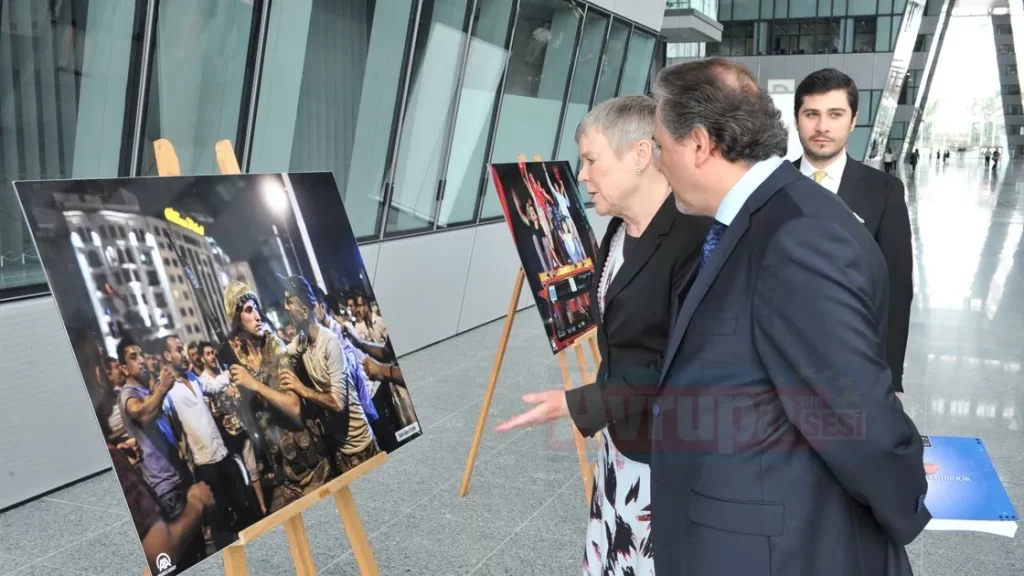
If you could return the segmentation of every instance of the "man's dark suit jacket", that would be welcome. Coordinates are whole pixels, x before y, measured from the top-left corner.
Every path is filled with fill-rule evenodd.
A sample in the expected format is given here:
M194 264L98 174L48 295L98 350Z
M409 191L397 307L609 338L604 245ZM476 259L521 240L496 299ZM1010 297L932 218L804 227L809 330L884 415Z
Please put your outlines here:
M689 277L694 274L702 245L711 219L680 214L670 195L639 238L630 255L621 266L607 290L604 322L599 322L597 335L601 361L596 382L567 391L567 401L576 426L584 436L594 435L607 426L614 444L628 458L645 463L650 461L650 434L649 401L638 397L638 405L627 416L625 398L614 396L617 389L635 384L649 388L660 379L674 305L673 300ZM609 224L599 250L595 278L600 279L608 259L611 240L624 221L614 217ZM601 318L598 306L599 286L599 280L592 285L592 313L594 318Z
M904 192L904 185L899 179L861 163L848 156L838 191L838 195L863 222L864 226L876 241L887 263L889 282L888 340L887 359L892 374L893 386L896 392L903 392L903 370L910 323L911 307L914 292L913 277L912 233ZM797 159L794 164L799 168L801 160Z
M681 305L666 352L665 368L652 408L652 532L656 573L692 576L908 576L912 573L904 546L916 538L931 517L923 502L927 491L921 436L894 393L885 359L885 328L888 300L885 261L874 239L843 202L804 176L789 162L783 162L748 198L695 279Z

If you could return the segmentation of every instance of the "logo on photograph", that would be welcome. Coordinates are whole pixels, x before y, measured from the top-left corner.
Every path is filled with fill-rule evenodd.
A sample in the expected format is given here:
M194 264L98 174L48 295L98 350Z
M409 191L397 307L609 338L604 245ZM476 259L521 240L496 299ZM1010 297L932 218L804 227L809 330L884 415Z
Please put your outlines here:
M164 553L160 553L156 559L156 568L158 572L157 576L164 576L174 571L176 567L172 562L168 554Z
M420 427L418 423L414 423L396 432L396 440L400 442L420 432Z

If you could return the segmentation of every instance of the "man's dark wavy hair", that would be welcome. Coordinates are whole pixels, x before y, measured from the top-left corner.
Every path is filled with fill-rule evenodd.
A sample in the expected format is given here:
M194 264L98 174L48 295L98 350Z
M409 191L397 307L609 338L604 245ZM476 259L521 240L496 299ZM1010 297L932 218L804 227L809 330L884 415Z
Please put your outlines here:
M859 104L859 93L856 84L850 76L834 68L826 68L814 72L803 79L797 87L795 92L794 115L798 115L806 97L812 95L820 95L837 90L843 90L846 94L848 103L851 110L851 116L856 116Z
M788 131L782 120L780 112L769 95L757 85L757 81L746 66L723 58L710 58L666 67L659 73L652 90L659 107L660 123L676 142L685 139L696 128L701 127L707 131L713 145L720 155L730 162L756 163L774 156L785 156L788 145Z
M127 349L131 347L141 347L131 336L125 335L118 343L116 348L117 360L121 365L126 364L126 357Z

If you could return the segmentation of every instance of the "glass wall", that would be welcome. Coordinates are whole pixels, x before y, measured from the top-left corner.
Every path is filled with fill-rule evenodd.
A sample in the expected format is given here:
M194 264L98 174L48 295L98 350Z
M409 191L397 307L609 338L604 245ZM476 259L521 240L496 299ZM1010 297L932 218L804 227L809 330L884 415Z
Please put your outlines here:
M707 44L706 55L739 56L884 52L894 51L906 0L735 0L720 3L719 20L723 25L722 42Z
M577 127L591 107L596 82L601 63L601 58L610 18L596 11L591 11L587 13L582 34L575 72L566 109L563 127L556 158L573 160L579 156L579 150L575 140L575 133Z
M251 156L248 168L251 172L331 170L341 191L354 233L363 240L379 234L384 200L385 173L390 164L395 121L404 78L406 46L416 5L415 0L292 0L288 10L273 10L269 14Z
M581 12L574 3L564 0L532 0L521 3L509 57L508 69L498 122L492 162L515 162L520 154L549 158L554 150L570 72L575 61L576 41L581 22ZM492 181L488 178L482 213L482 218L493 218L502 215L500 203Z
M481 185L488 176L484 168L502 78L507 60L507 51L514 0L490 0L482 3L475 22L466 65L463 75L463 82L445 176L443 182L444 187L437 225L442 228L474 221L479 207Z
M223 139L235 140L238 136L245 86L250 34L256 2L191 0L164 1L158 3L154 44L150 66L148 94L145 103L144 142L165 138L173 144L183 174L209 174L218 172L214 147L216 142ZM144 145L140 175L157 175L153 147Z
M603 66L599 81L595 103L596 104L615 97L620 80L620 75L623 65L630 34L630 27L622 21L617 21L612 24L606 47Z
M51 179L125 174L124 127L130 123L135 109L130 70L141 49L142 23L140 4L118 0L81 0L74 2L42 2L38 0L1 0L0 5L0 297L13 297L46 292L45 279L10 181L26 179Z
M423 0L417 27L407 97L399 140L390 201L385 224L385 232L398 233L428 230L434 225L434 214L438 199L444 150L447 142L463 54L468 47L466 32L469 0Z
M640 94L644 93L650 73L651 64L654 53L656 39L653 35L635 30L631 37L626 60L623 69L621 82L619 88L619 94Z
M333 171L353 228L362 243L468 225L501 217L501 210L486 167L489 162L514 162L519 154L578 162L574 128L594 103L620 94L643 93L647 87L658 35L580 0L291 0L286 4L261 0L190 0L41 2L36 0L0 0L0 211L0 299L46 292L45 280L9 182L13 180L156 175L152 141L164 137L173 144L183 174L217 174L215 143L230 140L244 172Z

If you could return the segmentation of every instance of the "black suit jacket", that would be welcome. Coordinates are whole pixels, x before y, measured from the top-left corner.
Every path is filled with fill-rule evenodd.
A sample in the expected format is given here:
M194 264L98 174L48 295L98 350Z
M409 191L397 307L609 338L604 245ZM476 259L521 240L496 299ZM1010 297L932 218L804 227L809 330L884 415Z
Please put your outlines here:
M617 448L627 457L640 462L650 462L650 424L648 399L637 398L634 406L627 406L628 397L616 396L616 391L622 387L651 385L660 377L676 296L695 272L700 250L710 224L710 219L679 213L670 195L639 238L630 255L621 266L607 290L604 320L598 322L597 338L601 357L596 383L575 388L566 393L572 419L583 435L592 436L607 426L611 437ZM614 217L609 224L599 250L591 300L593 317L600 319L599 285L609 253L611 240L624 221Z
M892 373L893 386L896 392L903 392L903 372L914 290L913 285L913 269L912 236L903 183L899 179L861 163L848 156L838 191L838 195L863 222L865 227L876 241L887 263L889 282L889 297L887 362ZM799 159L794 163L800 167Z
M657 573L693 576L778 575L795 576L909 576L912 570L904 547L917 537L931 517L923 502L927 491L921 436L893 391L884 356L888 299L885 260L871 235L843 202L804 176L790 162L783 162L747 199L698 274L681 305L666 352L665 369L655 394L651 471L653 547Z

